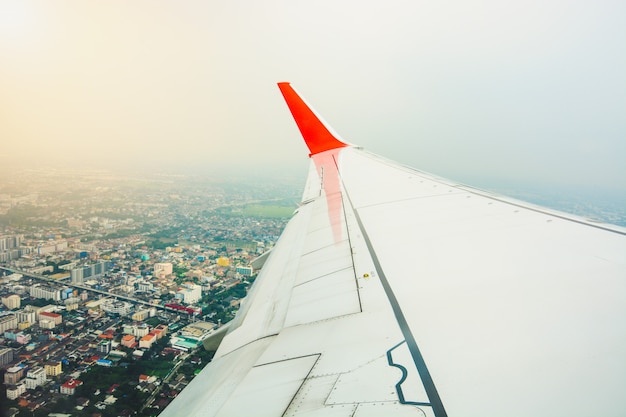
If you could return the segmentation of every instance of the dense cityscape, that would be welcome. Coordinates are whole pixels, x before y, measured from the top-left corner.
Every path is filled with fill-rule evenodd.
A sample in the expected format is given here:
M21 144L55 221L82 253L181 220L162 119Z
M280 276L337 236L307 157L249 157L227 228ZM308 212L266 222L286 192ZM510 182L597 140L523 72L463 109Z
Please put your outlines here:
M126 175L98 172L30 171L15 173L0 184L0 365L3 388L0 393L4 415L55 416L157 416L211 359L213 352L204 348L204 343L233 317L256 276L259 256L271 249L296 206L301 184L285 179L221 182L180 175Z

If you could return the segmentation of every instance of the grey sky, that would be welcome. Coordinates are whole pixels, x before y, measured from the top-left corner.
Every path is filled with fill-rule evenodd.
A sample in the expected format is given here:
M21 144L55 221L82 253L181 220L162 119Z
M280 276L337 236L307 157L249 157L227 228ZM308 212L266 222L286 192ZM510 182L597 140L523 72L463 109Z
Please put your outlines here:
M526 182L550 186L601 187L626 195L626 3L622 1L402 1L185 1L104 1L24 2L0 0L0 164L12 162L105 167L135 166L173 169L226 166L303 173L306 166L306 150L274 83L289 80L346 140L414 167L469 183Z

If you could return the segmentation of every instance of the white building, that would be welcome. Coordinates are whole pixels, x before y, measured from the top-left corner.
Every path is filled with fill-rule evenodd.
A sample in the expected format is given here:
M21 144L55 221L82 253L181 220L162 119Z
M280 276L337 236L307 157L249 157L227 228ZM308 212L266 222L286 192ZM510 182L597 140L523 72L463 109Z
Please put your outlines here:
M16 328L18 323L18 320L15 314L11 313L10 313L3 316L0 316L0 333L4 333L7 330Z
M138 282L137 285L137 290L143 292L145 292L153 290L154 287L152 283L148 282Z
M130 303L113 299L109 299L102 303L100 307L105 312L113 314L118 314L124 316L129 314L132 309L132 305Z
M10 385L6 387L6 395L9 400L14 400L16 399L27 390L24 382L20 382L20 383L14 385Z
M27 389L34 389L38 386L44 385L46 381L46 375L44 367L34 367L28 371L27 376L24 381Z
M29 292L32 298L37 298L50 299L58 302L61 298L60 294L60 290L51 287L45 286L38 284L34 284L36 285L31 286Z
M136 337L142 337L148 334L149 332L149 328L148 326L144 324L138 325L128 325L128 324L123 326L123 333L132 335Z
M53 241L44 243L38 246L35 252L40 255L43 255L52 253L65 250L68 248L68 243L64 239L59 241Z
M177 293L177 298L181 298L184 303L189 304L194 304L201 300L202 294L202 287L196 284L190 283L185 283L182 288L179 289Z
M8 309L15 309L20 307L20 304L21 300L19 296L15 294L11 294L1 298L2 302Z
M31 324L36 322L36 315L35 311L29 310L20 310L15 313L18 321L18 323L22 323L26 322L31 323Z

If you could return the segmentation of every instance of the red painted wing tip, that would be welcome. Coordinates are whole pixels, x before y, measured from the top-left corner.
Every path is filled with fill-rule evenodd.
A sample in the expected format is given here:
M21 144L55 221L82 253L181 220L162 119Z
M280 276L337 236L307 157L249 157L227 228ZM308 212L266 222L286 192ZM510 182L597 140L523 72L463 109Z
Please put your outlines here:
M296 92L291 86L289 82L279 82L278 86L307 145L310 151L310 156L329 150L348 146L347 144L338 139L324 123L307 104Z

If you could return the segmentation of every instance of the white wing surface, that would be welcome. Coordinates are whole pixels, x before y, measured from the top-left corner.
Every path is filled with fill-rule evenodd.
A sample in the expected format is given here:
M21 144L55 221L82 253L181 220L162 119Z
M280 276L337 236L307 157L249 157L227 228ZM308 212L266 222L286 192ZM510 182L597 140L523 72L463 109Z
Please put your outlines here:
M278 84L311 152L311 166L302 202L277 243L214 358L161 415L166 416L326 416L349 417L384 416L626 416L626 232L623 228L597 223L481 191L399 165L341 141L300 98L288 83Z

